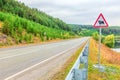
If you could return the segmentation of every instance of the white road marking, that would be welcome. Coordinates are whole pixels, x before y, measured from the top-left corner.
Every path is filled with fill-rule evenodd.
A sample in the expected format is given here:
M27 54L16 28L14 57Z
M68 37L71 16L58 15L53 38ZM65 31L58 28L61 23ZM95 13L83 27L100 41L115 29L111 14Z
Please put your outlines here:
M1 60L13 57L19 56L31 53L32 52L26 52L26 53L15 55L4 57L0 58L0 60ZM34 52L34 51L33 50L33 52Z
M13 75L8 77L5 79L3 80L10 80L11 78L15 78L14 77L19 75L35 67L39 65L52 59L58 56L63 54L68 51L76 47L81 45L82 44L83 44L84 41L82 39L82 41L81 44L75 46L74 46L71 48L61 52L56 55L49 58L43 61L41 61L41 62L34 65L23 70Z
M24 53L22 54L12 55L12 56L0 57L0 61L1 60L14 57L19 56L20 56L31 53L31 52L35 52L34 49L33 51ZM39 46L31 47L26 48L28 49L35 48L39 47L40 49L42 47L51 45L52 44L48 44L46 45ZM15 51L19 50L20 49L16 49L14 50L3 51L0 53L4 52ZM51 47L53 48L57 46L58 45ZM66 42L64 45L67 44ZM54 44L55 44L55 43L54 42ZM38 51L39 51L39 50L38 49Z
M19 56L32 53L35 52L36 52L36 50L35 50L32 51L20 54L10 56L2 57L0 59L1 60L13 57ZM51 48L57 47L55 46ZM37 50L37 52L38 51L40 50Z

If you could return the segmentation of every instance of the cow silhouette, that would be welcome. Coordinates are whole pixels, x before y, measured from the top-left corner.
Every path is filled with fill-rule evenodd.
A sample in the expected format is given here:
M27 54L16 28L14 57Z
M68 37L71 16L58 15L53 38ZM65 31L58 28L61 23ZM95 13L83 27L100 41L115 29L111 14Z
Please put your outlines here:
M104 21L99 20L98 22L100 25L105 23L104 22Z

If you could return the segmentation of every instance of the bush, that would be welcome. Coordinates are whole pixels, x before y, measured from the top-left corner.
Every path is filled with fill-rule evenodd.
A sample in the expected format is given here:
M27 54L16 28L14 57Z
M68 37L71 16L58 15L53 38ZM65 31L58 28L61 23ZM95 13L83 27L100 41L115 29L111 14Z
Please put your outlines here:
M28 43L32 43L33 41L32 34L28 34L26 33L24 37L24 40Z
M98 32L94 32L92 35L95 40L98 41L99 40L99 36Z
M103 42L103 43L109 47L113 48L115 43L114 34L106 36Z

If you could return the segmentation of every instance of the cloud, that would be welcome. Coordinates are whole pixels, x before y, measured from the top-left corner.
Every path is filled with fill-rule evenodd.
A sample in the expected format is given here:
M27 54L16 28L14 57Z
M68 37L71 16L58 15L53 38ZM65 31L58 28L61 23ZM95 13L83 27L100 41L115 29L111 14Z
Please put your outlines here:
M85 24L94 24L95 19L98 17L99 13L101 13L102 12L107 20L110 26L111 25L120 25L119 20L120 22L120 9L119 11L120 7L120 1L118 0L103 0L105 1L101 0L51 0L53 1L49 0L18 0L22 2L23 2L27 5L31 7L36 8L45 12L50 15L61 19L67 23Z

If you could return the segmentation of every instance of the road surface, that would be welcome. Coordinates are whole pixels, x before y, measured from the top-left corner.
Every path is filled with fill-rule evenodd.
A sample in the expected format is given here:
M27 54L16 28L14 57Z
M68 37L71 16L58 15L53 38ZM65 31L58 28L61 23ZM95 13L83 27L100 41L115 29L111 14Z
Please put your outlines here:
M20 47L14 48L1 48L0 51L0 80L3 80L19 72L36 64L41 62L54 56L60 54L60 53L65 51L71 49L76 46L79 46L87 40L89 38L81 38L77 39L69 40L53 43L41 45L31 46Z

